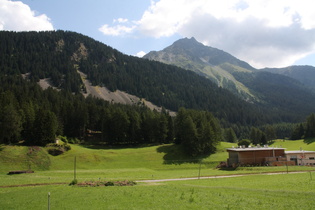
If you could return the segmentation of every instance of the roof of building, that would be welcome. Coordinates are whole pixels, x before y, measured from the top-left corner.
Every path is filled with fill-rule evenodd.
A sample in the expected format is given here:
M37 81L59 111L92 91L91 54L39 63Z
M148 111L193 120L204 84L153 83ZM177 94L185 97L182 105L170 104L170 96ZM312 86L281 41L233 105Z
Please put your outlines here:
M298 154L311 153L315 153L315 151L310 151L300 150L296 150L294 151L285 151L286 154Z
M250 147L246 148L242 147L230 148L226 148L227 151L236 151L240 152L247 151L256 151L271 150L285 150L285 148L270 147L266 147L267 146L263 147Z

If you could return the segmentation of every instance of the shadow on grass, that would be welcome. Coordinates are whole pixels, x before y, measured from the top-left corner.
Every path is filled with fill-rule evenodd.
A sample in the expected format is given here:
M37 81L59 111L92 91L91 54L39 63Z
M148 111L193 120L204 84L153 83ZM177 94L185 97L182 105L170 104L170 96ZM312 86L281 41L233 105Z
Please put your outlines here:
M225 171L236 171L238 167L232 168L234 167L223 167L225 168L221 168L218 170Z
M195 157L193 158L185 154L183 148L179 145L163 145L157 148L157 150L158 153L165 153L164 157L163 155L164 162L162 163L167 164L173 164L178 165L186 163L198 163L200 162L202 157Z
M304 143L309 144L313 143L314 141L315 143L315 138L305 138L304 141Z

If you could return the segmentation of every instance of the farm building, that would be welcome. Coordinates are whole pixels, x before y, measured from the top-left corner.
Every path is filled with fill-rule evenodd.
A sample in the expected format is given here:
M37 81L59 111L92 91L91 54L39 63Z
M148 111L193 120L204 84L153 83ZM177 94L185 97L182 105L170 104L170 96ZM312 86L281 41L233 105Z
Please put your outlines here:
M228 166L230 166L234 167L238 165L270 165L277 166L289 164L289 165L293 165L295 161L289 161L287 164L287 160L285 154L285 148L273 148L265 146L263 147L251 147L247 148L243 147L235 148L228 148L227 150L229 154L229 157L227 161Z
M294 151L285 151L285 148L277 148L265 146L263 147L257 146L259 147L251 147L247 148L243 147L231 148L227 148L228 154L229 152L229 157L227 161L228 166L233 167L240 165L244 166L251 165L267 165L272 166L295 165L307 165L311 166L315 165L315 151L306 151L302 150Z
M294 165L315 165L315 151L309 151L299 150L297 151L287 151L285 152L287 160L288 161L292 161L296 164Z

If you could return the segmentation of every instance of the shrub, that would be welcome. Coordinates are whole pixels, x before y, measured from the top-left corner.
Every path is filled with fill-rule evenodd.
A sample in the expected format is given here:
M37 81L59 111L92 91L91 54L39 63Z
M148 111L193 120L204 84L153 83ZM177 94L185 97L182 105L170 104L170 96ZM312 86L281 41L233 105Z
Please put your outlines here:
M50 143L52 144L46 144L47 150L50 155L57 156L64 153L65 152L71 150L71 146L67 144L62 144Z
M67 151L71 150L71 146L67 144L65 144L64 147L65 151Z
M68 141L69 143L74 144L79 144L81 141L79 139L75 138L69 138Z
M248 147L251 143L251 141L247 139L243 139L238 142L238 146L242 146L245 145L243 146Z
M106 186L114 186L115 184L113 182L109 181L104 184Z
M77 179L73 179L70 183L69 185L77 185L78 182Z
M68 143L68 141L67 137L62 136L58 136L59 139L65 143Z

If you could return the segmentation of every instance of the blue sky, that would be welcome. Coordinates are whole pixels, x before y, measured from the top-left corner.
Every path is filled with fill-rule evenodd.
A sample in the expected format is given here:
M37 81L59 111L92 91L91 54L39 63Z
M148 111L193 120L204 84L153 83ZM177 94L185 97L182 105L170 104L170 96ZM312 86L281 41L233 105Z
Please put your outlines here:
M315 65L315 16L312 0L224 0L220 1L214 0L119 0L112 1L104 0L23 0L19 1L9 0L0 0L0 30L27 31L55 30L59 29L78 32L91 37L108 45L126 54L133 55L147 53L152 50L161 50L180 38L193 36L199 41L206 45L218 48L230 53L238 58L247 62L257 68L270 67L283 67L295 64L302 65Z

